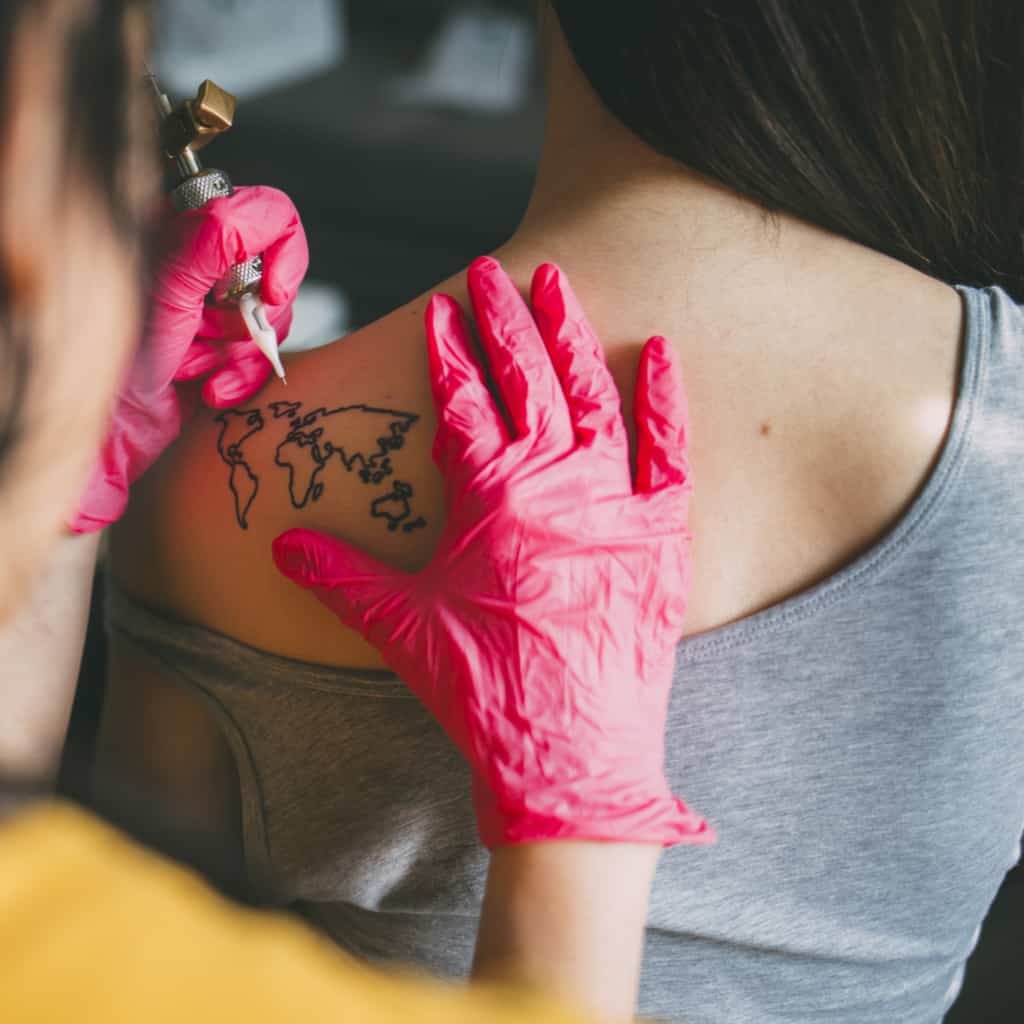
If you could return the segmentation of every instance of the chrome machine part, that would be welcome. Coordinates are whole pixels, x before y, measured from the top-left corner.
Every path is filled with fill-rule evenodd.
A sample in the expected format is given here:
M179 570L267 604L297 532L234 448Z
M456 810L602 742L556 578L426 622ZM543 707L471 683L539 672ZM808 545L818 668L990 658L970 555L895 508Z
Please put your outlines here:
M181 179L169 194L172 204L177 211L200 208L213 199L231 195L235 189L226 173L217 169L203 169L196 155L198 150L231 127L236 103L235 97L207 79L200 85L195 98L186 100L174 107L161 89L154 75L147 71L147 77L162 119L161 136L166 156L175 162ZM217 302L236 302L245 293L258 291L261 282L263 263L261 254L233 267L213 288L212 293Z

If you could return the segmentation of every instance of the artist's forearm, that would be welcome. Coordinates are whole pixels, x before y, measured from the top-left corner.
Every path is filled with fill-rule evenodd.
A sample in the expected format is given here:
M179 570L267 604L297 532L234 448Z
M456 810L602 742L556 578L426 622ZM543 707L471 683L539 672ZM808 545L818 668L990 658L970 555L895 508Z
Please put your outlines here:
M500 979L545 988L596 1014L601 1021L631 1021L636 1002L648 900L660 846L576 841L552 841L496 848L492 853L486 895L482 910L473 977Z
M77 679L87 621L100 534L96 533L63 539L28 600L15 617L0 630L0 772L55 778L66 732Z

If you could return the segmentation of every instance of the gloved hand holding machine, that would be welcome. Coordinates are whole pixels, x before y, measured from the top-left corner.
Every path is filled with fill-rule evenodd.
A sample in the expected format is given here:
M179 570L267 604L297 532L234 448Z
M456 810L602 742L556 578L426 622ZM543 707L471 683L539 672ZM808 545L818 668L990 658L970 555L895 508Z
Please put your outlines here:
M204 379L201 395L210 407L221 408L246 400L263 386L272 370L286 383L277 347L291 325L291 305L308 265L308 249L298 214L288 197L277 190L260 187L235 189L224 171L202 168L195 153L231 126L236 99L207 79L194 97L173 107L150 72L145 77L160 116L160 139L164 156L176 167L178 180L171 191L173 254L165 263L153 295L146 341L119 396L107 442L71 527L77 532L90 532L117 520L127 504L128 488L179 433L182 422L194 408L194 393L173 388L173 383Z
M203 169L196 155L199 149L231 126L235 107L235 98L208 79L201 83L195 99L183 101L175 109L154 76L150 71L147 78L153 90L158 110L162 116L161 135L166 155L174 161L182 178L170 194L176 210L199 209L213 199L234 194L234 189L227 174L219 169ZM277 335L257 294L262 277L263 258L261 254L233 266L225 278L215 284L213 294L217 301L236 301L255 345L269 361L277 376L286 384L285 373L279 356Z

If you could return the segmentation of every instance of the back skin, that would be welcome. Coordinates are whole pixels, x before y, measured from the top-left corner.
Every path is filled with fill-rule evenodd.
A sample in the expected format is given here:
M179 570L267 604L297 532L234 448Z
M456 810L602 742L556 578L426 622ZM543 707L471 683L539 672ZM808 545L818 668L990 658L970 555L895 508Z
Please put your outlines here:
M621 395L632 442L631 399L640 347L649 334L665 333L680 351L691 418L690 461L694 490L690 505L694 575L684 635L706 632L770 606L833 574L888 532L913 500L937 459L949 427L960 363L961 300L953 289L875 252L804 225L787 226L790 242L778 248L780 261L795 235L815 250L799 280L781 289L769 266L761 289L753 278L735 284L728 313L713 320L693 300L700 282L659 295L608 276L552 239L515 238L493 252L526 296L534 267L549 258L565 270L603 344ZM427 562L444 520L441 479L429 456L436 422L428 384L423 315L429 293L328 347L287 359L288 388L273 381L239 412L200 411L180 440L134 490L129 513L111 534L112 571L120 586L156 609L278 655L336 666L384 668L376 650L341 625L316 599L279 576L269 556L272 539L288 527L303 526L332 532L411 572ZM161 790L179 809L225 828L236 818L234 769L214 723L192 695L179 690L161 668L123 653L115 661L101 743L101 767L115 767ZM437 286L470 310L462 273Z
M917 493L939 453L952 411L960 353L960 299L951 288L871 251L836 238L831 269L843 257L874 275L831 285L810 275L775 304L785 312L786 334L740 322L697 344L683 294L655 302L641 293L629 302L570 257L558 257L605 347L632 440L631 401L640 348L648 334L665 333L680 351L691 416L690 461L695 488L690 511L696 579L689 601L686 635L707 631L778 602L833 573L885 533ZM340 625L318 602L279 576L269 557L271 540L287 527L300 526L330 531L411 572L427 562L444 520L441 479L429 456L436 422L428 384L423 312L434 290L452 295L470 311L462 273L383 318L325 348L287 358L288 387L273 380L251 401L224 413L202 408L178 442L134 490L130 510L111 536L112 569L121 586L157 608L282 656L340 666L382 667L378 652ZM492 252L526 296L533 269L551 254L514 241Z
M952 288L876 252L781 213L771 224L754 204L652 150L607 111L572 58L554 18L542 28L548 106L544 140L529 206L512 238L493 252L525 295L535 266L550 260L564 269L603 345L620 392L632 441L631 400L640 347L653 333L667 336L680 351L691 422L689 459L694 488L688 507L694 573L684 634L704 633L772 605L831 575L891 530L934 467L949 428L961 360L962 300ZM423 295L334 345L288 360L288 388L273 382L244 409L258 409L264 426L200 411L181 439L133 491L131 507L110 538L113 574L124 589L155 608L275 654L335 666L382 667L376 651L338 623L316 599L278 575L269 555L273 537L293 525L331 531L411 571L427 562L444 520L441 482L429 456L435 422L427 376ZM213 828L238 830L238 786L230 754L205 706L177 685L165 668L121 647L113 660L98 767L129 775ZM275 413L270 402L301 403L301 414L342 409L322 425ZM469 310L462 273L438 284ZM246 529L240 528L235 495L241 495ZM388 412L358 413L359 405Z

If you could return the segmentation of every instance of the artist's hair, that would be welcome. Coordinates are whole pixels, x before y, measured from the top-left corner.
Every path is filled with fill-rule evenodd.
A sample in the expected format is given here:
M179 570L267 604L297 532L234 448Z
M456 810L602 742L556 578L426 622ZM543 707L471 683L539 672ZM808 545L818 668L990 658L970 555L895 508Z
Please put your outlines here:
M649 146L774 212L783 211L893 257L949 284L998 285L1024 303L1024 3L1014 0L633 0L628 5L593 3L588 0L549 0L579 67L607 108Z
M124 24L128 11L137 8L148 14L148 0L78 0L73 6L67 29L49 57L63 72L63 151L59 166L69 190L72 177L85 184L108 212L112 226L127 243L140 246L140 285L154 256L154 234L127 198L119 165L129 148L129 126L127 97L138 84L138 74L133 75L125 44ZM9 267L0 265L0 478L23 427L23 404L32 357L30 327L11 314L16 300ZM0 124L9 125L13 117L12 70L16 63L13 57L29 18L43 16L48 5L35 0L4 0L0 6ZM31 175L30 167L16 172Z

